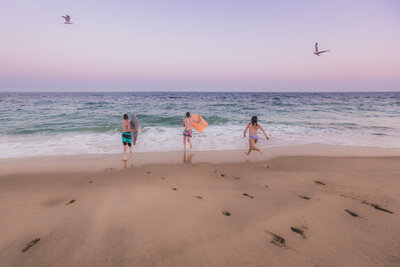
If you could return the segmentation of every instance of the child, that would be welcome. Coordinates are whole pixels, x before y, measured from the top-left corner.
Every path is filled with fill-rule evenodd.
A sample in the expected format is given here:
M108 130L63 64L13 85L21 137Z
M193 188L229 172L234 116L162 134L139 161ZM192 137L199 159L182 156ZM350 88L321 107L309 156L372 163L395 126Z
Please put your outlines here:
M183 139L184 147L185 151L186 149L186 138L190 145L190 148L192 148L191 137L192 139L192 122L199 123L201 119L199 118L197 121L191 118L191 116L190 112L188 112L186 113L186 117L183 121L183 125L185 128L184 132L183 133L184 141Z
M133 132L133 131L130 126L130 123L128 119L128 115L126 114L123 115L124 120L122 123L122 140L124 147L123 153L124 157L124 161L126 161L127 160L126 155L127 146L129 146L130 150L130 155L133 155L132 146L131 132Z
M244 137L246 137L246 133L248 128L249 130L249 148L248 152L245 152L246 155L249 156L252 150L256 150L257 151L262 155L263 155L263 152L258 148L254 145L257 143L258 139L257 132L259 128L264 134L267 140L269 140L269 138L266 133L264 129L257 123L257 116L253 116L251 119L251 123L249 123L246 127L244 131Z

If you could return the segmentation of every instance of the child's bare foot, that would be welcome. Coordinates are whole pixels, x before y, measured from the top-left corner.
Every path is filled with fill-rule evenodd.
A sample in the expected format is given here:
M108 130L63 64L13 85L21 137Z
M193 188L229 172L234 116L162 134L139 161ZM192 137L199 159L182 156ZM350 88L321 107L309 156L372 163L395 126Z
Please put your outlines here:
M259 153L260 151L260 155L263 155L263 153L260 149Z
M132 152L131 150L130 155L133 156L133 151Z
M249 156L249 153L247 152L243 152L248 156Z
M192 144L190 144L190 148L192 149Z

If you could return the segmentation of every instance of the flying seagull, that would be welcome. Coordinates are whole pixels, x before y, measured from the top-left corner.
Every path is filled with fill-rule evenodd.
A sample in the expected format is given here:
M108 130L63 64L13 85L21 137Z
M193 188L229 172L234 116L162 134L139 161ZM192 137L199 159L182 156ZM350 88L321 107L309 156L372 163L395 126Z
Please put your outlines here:
M319 42L315 43L315 50L314 54L317 56L320 56L320 54L331 51L329 50L318 51L318 43Z
M65 23L63 24L73 24L71 21L71 19L69 15L65 15L67 16L63 16L61 17L65 19Z

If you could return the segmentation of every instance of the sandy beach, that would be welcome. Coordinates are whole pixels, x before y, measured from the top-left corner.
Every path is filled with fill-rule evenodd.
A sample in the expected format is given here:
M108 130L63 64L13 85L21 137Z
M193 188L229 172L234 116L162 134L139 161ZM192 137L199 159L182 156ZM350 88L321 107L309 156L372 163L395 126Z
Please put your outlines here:
M98 165L98 169L74 168L70 158L50 163L48 169L46 160L41 159L35 170L24 167L21 159L1 160L3 172L0 177L0 256L2 266L294 266L400 266L400 260L400 158L389 151L387 157L378 152L349 157L344 149L341 156L325 155L276 155L272 153L263 157L253 156L249 162L238 154L244 151L226 152L225 162L210 162L211 156L190 153L183 158L180 152L180 162L144 164L135 165L131 159L125 167L114 156Z
M1 1L0 7L2 39L0 53L0 267L139 267L143 266L182 267L208 266L223 267L259 266L318 267L400 267L400 1L289 1L142 1L21 1Z

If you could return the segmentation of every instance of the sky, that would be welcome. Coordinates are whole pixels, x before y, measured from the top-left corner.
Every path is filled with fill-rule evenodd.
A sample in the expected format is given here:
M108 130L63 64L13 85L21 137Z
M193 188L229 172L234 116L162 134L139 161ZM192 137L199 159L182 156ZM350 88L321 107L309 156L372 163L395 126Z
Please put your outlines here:
M365 0L305 1L217 0L187 1L167 0L112 0L74 0L62 1L0 0L0 91L274 91L400 91L400 0ZM319 43L320 50L332 50L318 57L313 54L315 41ZM61 17L67 14L71 15L72 25L66 25Z

